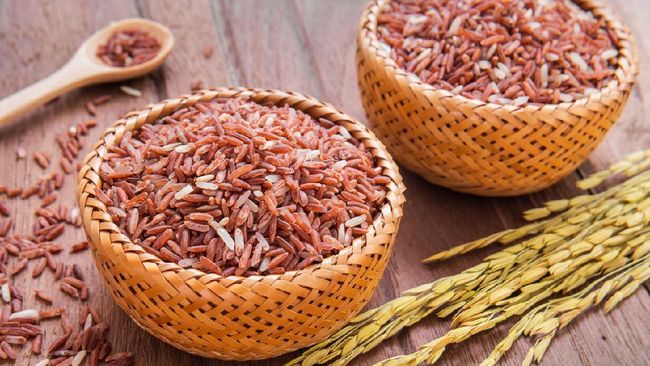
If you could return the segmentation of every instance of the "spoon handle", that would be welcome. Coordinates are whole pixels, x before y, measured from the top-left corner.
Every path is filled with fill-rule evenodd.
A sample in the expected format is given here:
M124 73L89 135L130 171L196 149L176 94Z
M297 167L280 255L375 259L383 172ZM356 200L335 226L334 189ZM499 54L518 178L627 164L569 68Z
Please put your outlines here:
M0 128L7 126L18 117L26 113L35 109L58 96L66 92L86 84L87 80L82 73L78 72L71 61L51 75L1 100L0 101Z

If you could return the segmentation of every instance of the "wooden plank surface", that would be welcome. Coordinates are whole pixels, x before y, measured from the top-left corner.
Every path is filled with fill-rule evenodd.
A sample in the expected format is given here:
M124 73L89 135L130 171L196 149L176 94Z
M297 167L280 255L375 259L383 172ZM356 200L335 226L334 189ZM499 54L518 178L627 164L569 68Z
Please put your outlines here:
M0 97L5 96L47 75L65 63L84 38L111 21L129 17L147 17L169 25L177 39L177 45L163 67L152 75L127 83L143 91L143 96L137 99L118 93L119 84L96 86L73 92L23 118L20 125L0 134L0 184L24 186L44 173L30 160L15 160L15 149L21 146L31 153L37 149L52 155L56 167L59 153L53 141L55 135L73 124L88 118L82 103L106 92L114 96L111 102L99 108L97 127L86 141L86 149L118 115L147 103L188 92L191 81L201 79L204 86L240 85L300 91L329 102L363 121L364 117L357 91L354 61L355 33L366 0L272 1L221 1L159 0L88 1L78 0L44 1L20 1L0 0ZM411 173L403 171L408 191L404 218L393 256L370 305L375 306L395 297L403 290L467 268L498 248L488 249L432 266L419 265L420 259L436 251L521 223L520 212L548 199L575 195L575 178L615 161L625 153L650 147L650 124L645 117L650 110L650 76L644 72L650 59L650 40L644 37L650 23L650 3L646 0L607 0L618 17L626 22L638 37L642 74L624 113L605 141L579 171L548 190L519 198L483 198L460 194L429 184ZM592 310L561 332L553 342L544 359L545 365L650 365L650 297L646 289L642 289L607 316L600 310ZM174 349L139 329L111 300L92 264L88 253L58 256L81 266L91 287L91 302L111 324L110 338L116 351L133 351L139 365L225 365L229 363L202 359ZM449 321L429 318L356 360L354 364L368 365L387 357L413 351L421 344L443 334ZM439 362L443 365L477 365L504 335L512 322L451 348ZM12 213L17 219L16 232L30 232L32 212L38 205L38 199L8 201ZM48 272L35 281L30 278L31 267L15 279L26 294L52 284L52 274ZM518 365L531 343L522 339L508 354L502 364ZM71 207L74 203L74 179L68 175L60 201ZM60 331L56 322L45 322L46 342L52 341ZM61 243L72 243L83 239L83 232L68 229ZM32 365L38 360L25 349L17 365ZM291 357L285 356L245 365L278 365ZM208 44L215 50L210 58L203 58L202 51ZM51 289L57 301L70 301ZM76 318L76 305L69 306L72 319ZM25 305L35 304L29 295Z

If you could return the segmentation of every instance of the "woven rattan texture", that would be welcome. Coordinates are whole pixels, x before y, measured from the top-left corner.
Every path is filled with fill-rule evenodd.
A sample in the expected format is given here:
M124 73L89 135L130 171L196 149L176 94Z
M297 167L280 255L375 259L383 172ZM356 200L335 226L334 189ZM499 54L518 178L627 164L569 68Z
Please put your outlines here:
M524 194L546 188L575 170L588 156L604 137L621 112L638 74L638 62L634 40L627 29L609 16L606 8L593 1L576 1L579 5L606 20L606 25L620 37L618 67L615 73L616 84L603 89L598 93L574 102L553 105L514 107L481 102L435 89L402 69L389 57L385 47L380 46L376 35L377 15L388 0L374 0L368 6L362 17L357 40L357 73L363 105L371 128L384 143L395 159L408 169L417 173L429 181L458 191L491 196Z
M360 123L329 105L299 94L269 90L226 88L200 91L190 95L164 101L130 113L108 129L86 158L79 174L78 197L85 230L91 243L96 264L117 303L140 326L155 336L176 347L200 356L233 360L261 359L276 356L320 341L340 328L366 304L380 279L390 255L402 214L405 188L397 167L379 140ZM382 206L367 235L354 241L352 246L316 265L281 275L258 276L245 278L236 276L224 277L191 269L183 269L149 254L122 234L93 192L102 183L97 173L101 160L111 145L118 142L126 131L131 131L183 107L218 97L232 97L247 96L258 103L287 104L316 118L322 117L344 126L355 137L365 144L391 181L388 186L387 202Z

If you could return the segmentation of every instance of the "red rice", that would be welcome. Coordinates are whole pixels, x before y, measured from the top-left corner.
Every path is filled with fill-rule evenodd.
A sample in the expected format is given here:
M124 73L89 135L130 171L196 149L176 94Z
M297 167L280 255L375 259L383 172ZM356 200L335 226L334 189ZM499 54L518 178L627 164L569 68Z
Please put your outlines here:
M98 47L97 55L102 61L108 65L118 67L125 67L137 65L144 63L154 58L157 54L160 48L158 40L146 32L138 30L128 30L113 33L106 43Z
M23 308L23 297L19 290L8 282L11 275L18 275L26 269L29 261L36 261L31 273L31 277L40 277L47 267L54 271L54 277L61 280L60 285L65 292L84 301L88 298L88 288L83 281L82 269L76 264L65 264L56 260L52 254L62 252L64 245L50 241L63 234L66 224L79 227L81 223L78 207L71 210L61 205L53 207L64 181L64 173L54 172L43 177L31 186L24 188L10 188L0 184L0 194L25 199L37 194L41 199L41 207L34 211L33 235L10 234L13 224L13 218L1 218L9 212L4 201L0 201L0 291L4 305L1 309L0 322L0 331L3 335L0 340L0 359L16 358L17 353L12 347L19 347L31 341L31 354L40 354L43 347L43 331L38 322L52 318L59 318L65 335L49 345L48 359L36 363L40 365L47 361L52 365L77 365L83 360L87 352L91 352L91 362L96 365L107 356L111 348L105 334L108 327L99 323L101 319L92 308L91 321L96 319L96 325L82 331L73 329L63 307L57 307L39 310ZM97 124L92 120L74 125L55 138L62 151L61 164L65 174L71 173L71 167L82 148L82 136L87 134L89 129ZM41 290L34 290L33 298L37 301L52 305L54 299ZM45 169L50 163L50 157L40 152L34 152L35 162ZM86 241L70 246L70 252L84 250L89 245ZM133 364L133 357L123 357L119 364ZM109 100L105 96L97 100L98 105ZM27 155L22 148L17 157ZM80 334L85 337L83 343Z
M108 207L108 211L122 231L145 249L166 261L224 275L252 275L278 273L303 268L350 245L354 237L365 234L385 196L385 184L391 180L382 175L365 146L341 127L325 119L315 120L300 111L287 107L263 106L244 99L221 99L182 109L133 133L127 132L117 146L112 147L99 168L104 190L95 190L98 199Z
M434 87L470 98L502 104L550 103L569 102L597 92L611 81L617 64L616 35L606 29L604 22L567 0L547 1L528 0L524 1L476 0L451 1L443 0L395 0L387 3L378 16L377 35L393 60L401 67Z

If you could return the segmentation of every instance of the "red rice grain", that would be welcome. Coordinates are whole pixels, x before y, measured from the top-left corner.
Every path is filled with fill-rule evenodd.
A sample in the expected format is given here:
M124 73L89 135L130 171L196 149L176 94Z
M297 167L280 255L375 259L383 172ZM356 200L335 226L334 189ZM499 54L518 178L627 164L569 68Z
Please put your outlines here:
M201 79L196 79L191 82L190 87L191 91L194 91L202 89L202 87L203 83Z
M55 317L59 317L61 315L65 312L65 308L59 307L55 308L43 310L39 311L39 318L42 319L47 319Z
M10 188L6 190L6 195L9 197L16 197L22 194L23 190L24 189L18 188Z
M80 296L79 290L67 283L61 283L60 286L60 290L66 294L74 298L79 298Z
M45 269L47 265L47 260L44 258L40 258L37 264L32 271L32 277L34 278L38 277L42 274Z
M31 348L31 352L35 354L40 354L42 349L42 334L37 334L32 342Z
M35 298L42 301L47 303L50 304L52 303L52 299L48 294L41 290L35 290L34 293Z
M89 115L94 116L96 116L97 112L97 109L95 105L92 101L87 101L85 104L86 111L87 111Z
M70 249L70 253L76 253L85 250L89 247L89 243L86 241L82 241L71 246Z
M97 98L93 99L93 104L97 106L102 105L108 102L112 99L112 96L108 94L107 94L96 97Z
M3 341L0 343L0 347L5 354L6 354L9 359L15 360L17 356L15 352L11 346L5 341Z
M41 202L41 207L46 207L48 206L57 200L58 196L58 192L54 191L43 198Z
M19 273L26 268L26 267L28 260L27 258L24 258L20 260L9 272L10 275L14 276Z
M11 229L13 225L13 220L11 217L3 221L0 221L0 238L4 237L8 234Z
M65 174L69 174L73 171L73 167L72 164L68 158L64 157L62 157L60 161L60 165Z
M133 357L131 352L120 352L122 353L118 353L107 356L104 360L105 362L110 363L115 361L119 361Z
M203 52L202 52L205 59L209 59L212 55L214 50L211 44L206 44L203 49Z
M6 202L2 201L0 201L0 215L7 217L11 216L10 215L10 212Z
M41 168L45 169L49 166L50 162L46 154L37 151L33 153L34 162L35 161Z

